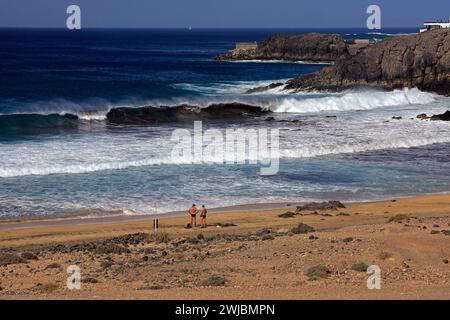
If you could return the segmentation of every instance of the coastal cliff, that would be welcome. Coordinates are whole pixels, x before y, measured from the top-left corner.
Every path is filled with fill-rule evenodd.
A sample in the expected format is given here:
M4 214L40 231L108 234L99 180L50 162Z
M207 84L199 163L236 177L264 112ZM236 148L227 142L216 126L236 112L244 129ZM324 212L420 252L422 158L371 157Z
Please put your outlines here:
M347 46L344 39L339 35L334 35L315 33L308 33L310 34L291 35L276 34L271 36L264 41L255 45L255 48L237 48L225 54L213 58L216 60L222 61L245 60L274 60L297 61L328 62L333 62L340 57L348 54Z
M358 54L341 56L334 65L323 69L315 73L301 76L287 82L285 88L296 91L313 90L320 90L339 91L359 87L374 87L388 90L417 87L421 90L434 92L446 95L450 95L450 29L430 31L415 35L389 38L361 50Z

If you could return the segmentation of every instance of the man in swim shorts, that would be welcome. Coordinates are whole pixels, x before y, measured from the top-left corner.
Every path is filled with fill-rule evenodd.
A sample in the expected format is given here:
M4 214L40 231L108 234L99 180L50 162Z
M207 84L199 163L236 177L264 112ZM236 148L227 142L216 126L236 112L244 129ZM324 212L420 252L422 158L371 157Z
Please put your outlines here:
M207 225L206 222L207 209L206 209L205 205L202 205L202 207L200 211L200 216L202 224L202 228L206 228Z
M191 219L190 222L191 220L191 226L197 227L196 226L196 219L197 209L195 204L194 203L188 211Z

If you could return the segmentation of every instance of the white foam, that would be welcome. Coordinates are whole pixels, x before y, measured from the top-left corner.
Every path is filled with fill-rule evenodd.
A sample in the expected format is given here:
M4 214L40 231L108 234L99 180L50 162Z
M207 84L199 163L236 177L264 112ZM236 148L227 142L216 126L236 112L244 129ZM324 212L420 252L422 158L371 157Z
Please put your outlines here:
M311 113L323 111L340 111L363 110L369 110L382 107L393 106L416 104L425 104L433 102L437 97L435 94L422 92L417 89L406 89L402 90L395 90L391 92L368 91L358 92L348 92L338 95L328 95L323 97L313 98L306 98L299 99L295 97L291 97L283 98L269 105L270 110L279 113Z
M253 59L249 60L233 60L228 62L237 63L277 63L294 64L315 65L329 65L333 64L333 62L321 61L309 61L297 60L293 61L285 60L279 60L271 59L273 60L256 59Z

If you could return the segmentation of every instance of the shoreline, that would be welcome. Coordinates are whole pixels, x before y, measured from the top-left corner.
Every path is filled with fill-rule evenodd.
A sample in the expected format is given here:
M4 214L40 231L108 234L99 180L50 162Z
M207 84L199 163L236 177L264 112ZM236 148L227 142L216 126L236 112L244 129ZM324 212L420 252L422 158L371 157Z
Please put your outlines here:
M27 228L80 225L92 225L106 223L121 223L137 221L149 221L153 219L167 219L172 218L187 217L187 210L178 210L158 213L142 214L125 214L127 213L93 216L79 216L76 214L68 216L59 215L55 217L47 215L40 217L24 216L16 218L0 218L0 231L14 230ZM230 205L208 208L209 214L229 213L243 211L276 210L293 208L311 202L321 202L327 200L319 200L269 202L265 203L253 203ZM442 191L444 192L425 193L375 199L348 201L342 201L348 205L377 203L390 201L394 199L411 199L430 196L441 196L450 195L450 191Z
M449 299L450 264L450 194L437 194L384 201L345 204L346 208L330 209L306 209L291 217L279 216L294 208L273 209L262 206L252 211L248 207L214 213L208 216L208 227L203 229L198 226L190 229L185 228L188 217L178 216L160 220L161 232L153 233L150 219L111 221L94 224L44 226L0 231L0 271L4 276L1 281L0 299L186 299L194 293L196 299L420 299ZM354 269L358 263L379 265L383 273L382 290L367 290L366 285L366 272ZM82 290L70 290L66 288L67 275L66 268L74 263L82 268ZM308 279L308 269L318 265L328 268L327 275L319 279ZM224 277L226 282L219 287L200 284L214 274ZM293 231L300 223L313 228L309 231L297 233Z

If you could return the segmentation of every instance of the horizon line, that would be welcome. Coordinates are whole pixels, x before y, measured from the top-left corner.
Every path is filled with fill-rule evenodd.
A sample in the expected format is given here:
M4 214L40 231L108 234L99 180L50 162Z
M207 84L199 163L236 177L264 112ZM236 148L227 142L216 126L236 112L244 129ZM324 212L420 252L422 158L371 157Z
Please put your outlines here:
M416 26L390 26L384 27L380 29L375 29L371 30L366 27L197 27L187 26L185 27L83 27L79 30L70 30L69 31L92 30L103 30L107 29L116 30L124 29L145 30L164 30L162 29L171 30L169 29L178 30L220 30L234 30L238 29L241 30L250 29L248 30L263 29L319 29L317 30L326 29L366 29L373 32L376 32L376 30L391 29L408 29L421 28ZM42 27L20 26L0 26L0 29L45 29L64 30L68 30L66 27Z

